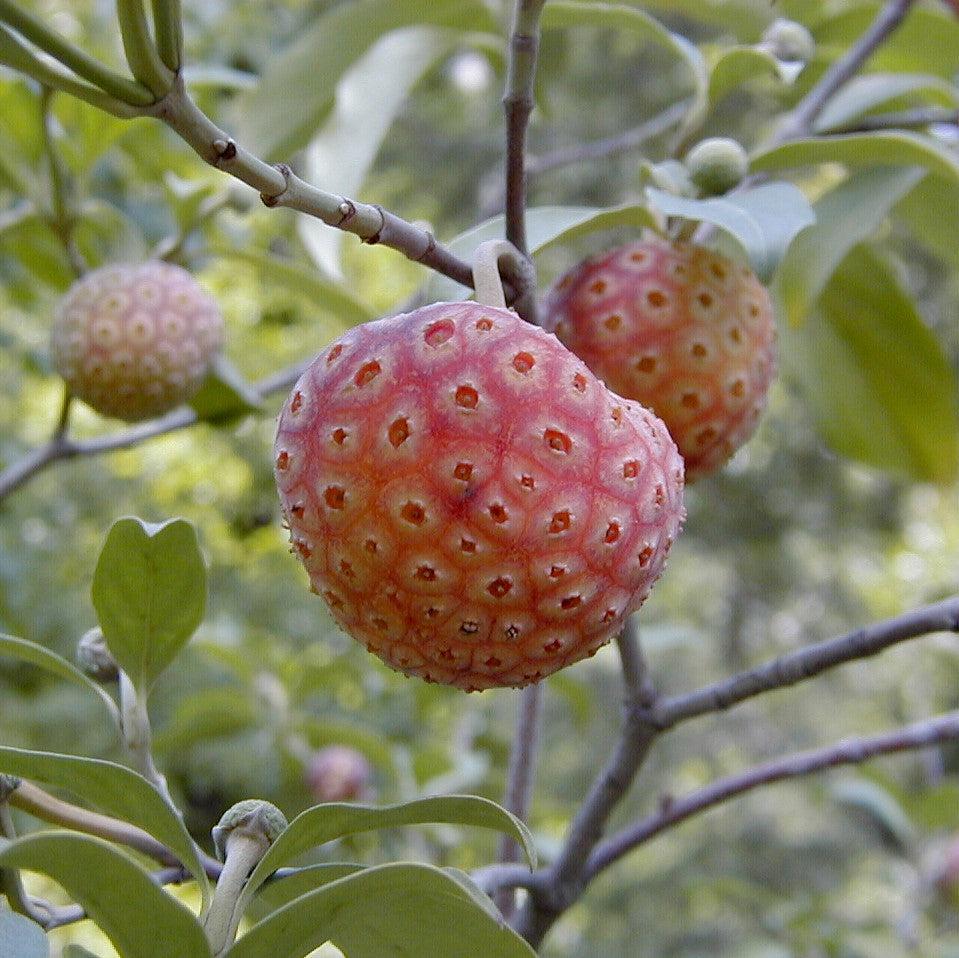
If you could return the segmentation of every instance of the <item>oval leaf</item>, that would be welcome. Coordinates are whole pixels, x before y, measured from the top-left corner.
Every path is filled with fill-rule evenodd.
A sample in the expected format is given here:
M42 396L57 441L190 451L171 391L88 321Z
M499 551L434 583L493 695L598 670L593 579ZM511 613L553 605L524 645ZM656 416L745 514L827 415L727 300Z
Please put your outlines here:
M193 634L203 617L206 600L206 572L193 525L184 520L176 519L157 525L131 517L118 520L113 524L97 563L92 586L92 599L109 649L138 690L146 692Z
M394 863L365 870L326 885L296 899L257 924L227 952L227 958L302 958L327 941L331 941L351 958L382 958L386 955L441 955L445 958L530 958L535 954L528 944L486 908L481 907L463 884L439 868L424 864Z
M759 79L773 79L782 84L792 83L802 65L792 63L788 64L782 62L771 53L755 46L740 46L724 50L714 64L709 75L708 94L710 103L715 103L747 82Z
M795 236L814 221L815 215L808 201L798 188L788 183L769 183L750 190L721 197L699 200L676 196L652 187L646 187L651 203L663 214L713 224L732 238L748 258L754 270L762 281L768 281Z
M138 827L167 847L196 878L205 897L209 891L207 878L193 842L183 823L149 782L131 769L104 760L19 749L0 746L0 772L16 775L31 781L68 790L101 811Z
M50 952L48 939L40 926L27 917L8 910L0 910L0 955L16 958L48 958Z
M33 642L0 633L0 655L7 655L32 664L95 693L108 710L114 723L120 728L120 718L119 711L114 701L106 691L71 663L49 650Z
M751 158L750 169L754 172L766 172L824 163L840 163L852 166L921 166L952 179L959 179L959 159L931 138L912 133L891 131L880 131L796 140L756 154Z
M337 5L320 16L302 32L297 40L272 61L255 89L240 96L240 137L254 153L268 160L281 159L304 146L325 119L333 105L336 86L343 74L384 34L406 26L423 25L457 27L463 30L498 32L497 24L484 4L478 0L360 0L352 3Z
M247 415L263 412L262 399L256 390L226 357L219 353L213 360L209 373L189 404L197 414L199 420L219 424L229 423Z
M440 824L465 825L497 830L514 838L520 843L531 865L535 864L535 853L530 832L520 820L492 801L478 797L450 795L416 800L407 803L380 807L341 803L319 805L305 811L294 819L271 847L252 873L241 897L240 910L272 872L304 852L338 838L357 833L418 824Z
M835 269L853 247L873 235L894 205L924 176L924 170L911 167L878 167L855 172L838 186L824 195L815 205L816 222L799 235L786 254L776 278L776 291L786 320L792 325L799 326Z
M46 831L28 835L6 844L0 850L0 867L20 868L46 875L60 884L110 939L119 953L130 958L211 958L203 931L192 913L154 883L149 874L125 854L99 839L70 832Z
M840 454L912 479L945 483L955 480L959 463L959 418L956 407L957 386L953 371L937 340L921 320L910 297L902 290L886 263L873 251L861 245L852 251L827 284L817 308L798 331L785 326L783 356L793 363L793 373L799 378L824 440Z

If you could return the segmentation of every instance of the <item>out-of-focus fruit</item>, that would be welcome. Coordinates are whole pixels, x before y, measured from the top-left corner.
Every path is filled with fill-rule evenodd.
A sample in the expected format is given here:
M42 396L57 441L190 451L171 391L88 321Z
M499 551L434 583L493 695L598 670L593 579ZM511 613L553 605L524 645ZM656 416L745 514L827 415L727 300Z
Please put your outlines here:
M727 192L739 184L748 172L748 157L743 147L735 140L728 138L708 138L697 143L688 153L685 158L685 163L692 181L705 195L719 195Z
M76 282L58 304L52 332L52 353L54 365L72 392L102 414L133 422L163 414L189 400L198 390L223 339L223 321L216 303L204 292L189 273L177 266L157 261L141 265L121 264L99 268Z
M546 325L615 392L649 407L664 421L685 460L687 482L717 470L753 433L766 402L768 388L776 372L774 315L769 294L750 269L712 251L690 243L675 243L649 232L640 240L587 259L562 276L550 291L545 306Z
M319 355L296 385L281 412L275 447L275 471L293 548L340 626L396 670L469 690L526 685L595 652L621 628L626 616L643 602L660 573L682 518L682 463L661 421L638 405L613 395L554 337L505 310L471 303L438 304L353 329Z
M320 802L341 802L367 798L372 778L372 769L368 760L356 749L343 745L332 745L318 750L311 755L306 772L306 781L312 795Z

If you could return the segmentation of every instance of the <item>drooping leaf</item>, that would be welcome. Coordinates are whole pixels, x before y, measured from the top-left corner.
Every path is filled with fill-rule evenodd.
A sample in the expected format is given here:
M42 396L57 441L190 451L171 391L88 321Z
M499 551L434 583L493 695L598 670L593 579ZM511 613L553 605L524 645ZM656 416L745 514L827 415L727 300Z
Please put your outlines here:
M120 666L130 677L137 689L146 692L193 634L203 617L206 600L206 571L193 525L178 518L161 524L152 524L128 516L118 520L112 526L100 555L93 578L92 597L108 647Z
M262 412L263 407L261 398L255 389L226 357L220 354L215 357L208 374L199 390L190 401L190 405L194 410L200 420L217 424L231 423L247 415Z
M831 97L814 123L814 131L820 133L844 126L876 108L909 94L921 94L923 100L945 106L955 106L959 101L959 90L939 77L922 74L897 74L877 73L854 78Z
M151 835L169 849L197 879L205 896L208 891L207 879L194 845L182 821L167 804L152 785L136 772L114 763L98 759L27 750L0 746L0 772L16 775L34 782L68 790L102 812L134 825Z
M894 210L895 215L905 222L911 231L916 241L926 246L955 269L959 268L959 244L956 240L955 224L959 222L959 190L955 181L929 172L919 184L902 198Z
M825 194L814 206L816 222L799 235L786 253L776 277L776 290L784 317L791 325L800 325L835 269L853 247L872 236L893 207L925 174L920 167L877 167L856 171L835 188Z
M448 55L462 35L457 31L425 27L410 27L387 34L375 43L342 77L336 87L335 105L318 133L312 140L303 155L303 175L309 182L322 184L324 190L347 196L357 196L393 121L415 84L440 60ZM326 225L314 217L300 214L297 221L298 231L305 247L317 264L330 276L341 277L340 252L345 234Z
M133 958L210 958L210 951L201 927L192 913L153 882L149 874L125 854L99 839L70 832L44 831L21 837L0 847L0 867L13 867L41 873L58 882L110 939L120 954Z
M41 927L29 918L6 909L0 909L0 954L12 958L48 958L50 952L48 940Z
M878 832L884 843L900 854L908 858L915 845L918 836L915 827L910 821L905 811L892 794L875 782L865 778L853 778L836 784L831 789L832 797L841 805L860 814Z
M531 834L520 820L492 801L474 796L447 795L380 807L342 803L333 803L316 806L303 812L292 821L252 872L241 899L248 901L270 874L308 850L349 834L420 824L445 824L469 826L496 830L509 835L519 842L531 864L535 861Z
M921 134L897 131L879 131L866 133L854 133L796 140L751 156L750 169L754 172L768 172L823 163L839 163L851 166L921 166L953 180L959 179L959 159L935 140Z
M709 75L708 94L710 103L715 103L744 84L756 80L771 79L781 84L791 83L801 68L801 64L785 63L766 50L753 46L738 46L723 50L712 66Z
M779 182L762 185L754 189L721 197L698 200L673 195L649 186L646 192L653 206L662 214L715 225L736 241L761 280L768 281L795 236L814 221L815 215L805 195L793 184Z
M115 703L106 691L72 664L55 653L41 646L29 641L0 633L0 655L7 655L29 663L61 678L65 679L93 692L107 708L114 723L119 727L119 712Z
M393 30L415 25L428 25L498 33L498 27L490 12L480 0L358 0L352 3L336 5L321 15L300 34L299 38L270 63L256 87L239 98L240 138L256 154L270 160L282 159L306 145L332 108L336 86L342 76L379 38Z
M860 245L851 252L828 281L818 304L800 330L785 328L782 355L798 378L824 440L841 455L913 479L946 483L955 480L959 463L959 418L956 407L957 385L953 371L937 339L923 323L910 296L900 286L886 262L870 248Z
M445 958L530 958L535 954L529 945L488 909L480 906L465 886L440 868L424 864L394 863L363 870L301 896L257 924L227 952L227 958L301 958L326 941L331 941L351 958L383 958L388 955L441 955Z

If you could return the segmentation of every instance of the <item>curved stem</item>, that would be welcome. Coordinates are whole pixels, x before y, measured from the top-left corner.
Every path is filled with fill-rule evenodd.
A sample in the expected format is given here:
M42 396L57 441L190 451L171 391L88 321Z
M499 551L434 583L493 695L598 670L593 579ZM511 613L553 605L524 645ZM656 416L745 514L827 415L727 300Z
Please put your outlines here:
M151 37L142 0L116 0L117 14L125 53L128 64L135 77L151 91L156 99L163 97L169 90L173 82L174 74L163 62Z
M10 0L0 0L0 22L6 23L32 43L70 69L79 77L91 83L113 97L132 106L146 106L153 102L154 98L150 91L140 83L116 73L64 39L39 19Z
M140 115L138 109L96 87L79 80L56 64L41 59L10 30L0 23L0 63L27 75L39 83L68 93L110 114L125 118Z
M156 48L161 60L174 73L178 72L182 64L182 52L183 42L181 0L152 0L153 19L156 36Z

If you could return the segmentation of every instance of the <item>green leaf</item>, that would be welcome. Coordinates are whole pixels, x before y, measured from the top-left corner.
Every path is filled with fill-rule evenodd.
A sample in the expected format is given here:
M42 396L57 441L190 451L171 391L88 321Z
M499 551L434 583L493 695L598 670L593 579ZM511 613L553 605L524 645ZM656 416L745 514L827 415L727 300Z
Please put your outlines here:
M58 882L104 932L120 954L132 958L211 958L203 931L192 913L154 883L150 875L129 857L102 840L70 832L46 831L27 835L0 847L0 867L20 868L44 874Z
M832 797L840 804L859 813L878 831L884 842L900 854L907 857L916 844L917 832L904 810L892 794L873 781L863 778L857 778L838 783L831 790Z
M478 905L466 887L443 870L424 864L395 863L370 868L326 885L295 900L257 924L227 952L227 958L301 958L328 940L332 942L351 958L384 958L388 955L436 955L445 958L530 958L536 953L500 919Z
M737 37L755 39L774 15L772 5L765 2L757 3L752 0L725 0L721 2L697 0L644 0L642 5L647 8L658 9L668 16L674 17L679 16L692 21L711 24L734 33Z
M210 371L198 391L189 403L196 413L199 420L221 425L231 423L247 415L261 413L263 409L262 400L256 390L224 355L218 354L211 365Z
M154 737L154 748L158 753L181 750L201 741L233 735L254 726L262 717L260 709L254 698L240 688L231 686L223 688L207 688L178 702L170 724Z
M292 821L252 872L240 900L248 901L270 874L302 853L338 838L357 833L418 824L441 824L466 825L496 830L511 836L521 844L531 865L536 864L531 834L521 821L492 801L474 796L449 795L416 800L402 804L379 807L344 803L333 803L316 806L303 812Z
M876 108L910 94L923 94L922 99L946 106L955 106L959 101L959 93L954 86L938 77L921 74L890 74L880 73L854 78L831 97L814 123L814 131L820 133L844 126Z
M145 693L193 634L203 617L206 600L206 572L193 525L180 518L154 525L132 517L118 520L113 524L100 555L93 578L92 599L109 649L137 689Z
M731 237L749 260L760 279L768 281L795 236L814 221L815 215L803 193L793 184L779 182L762 185L754 189L721 197L699 200L676 196L652 187L645 188L651 202L663 215L677 216L694 221L705 221L718 227Z
M856 460L915 480L947 483L955 480L959 463L959 417L956 406L957 383L939 342L923 323L911 298L900 286L886 262L870 248L860 245L851 252L826 285L818 307L798 331L785 326L782 356L790 361L794 374L798 376L823 438L835 451Z
M362 864L337 862L312 865L296 869L290 874L272 880L261 886L258 892L258 899L268 903L272 911L278 909L289 902L322 886L365 870L368 866Z
M835 269L853 247L873 235L892 208L924 175L922 170L912 167L878 167L855 172L839 185L824 195L814 206L816 222L799 235L786 254L776 277L776 293L785 319L793 326L800 325Z
M955 181L930 173L911 191L904 196L894 211L895 215L903 220L912 232L916 241L925 245L954 269L959 269L959 244L956 240L956 225L959 221L959 190Z
M119 729L120 722L119 711L114 701L105 690L71 663L49 650L32 642L0 633L0 655L7 655L32 664L95 693L108 710L113 721Z
M959 179L959 158L931 138L914 133L889 131L848 134L798 140L755 154L751 159L750 168L752 172L767 172L823 163L839 163L851 166L921 166L952 179Z
M343 75L336 89L335 105L318 135L310 143L303 157L303 175L310 182L322 184L324 190L347 196L358 195L389 129L416 83L441 59L445 58L463 35L458 31L421 27L412 27L390 33L383 37ZM302 213L296 218L300 237L314 261L329 275L340 277L340 250L346 234Z
M678 35L673 33L657 20L639 8L620 3L599 2L595 0L550 0L543 9L541 24L542 30L587 26L629 32L666 49L686 62L691 74L695 75L697 65L690 61L690 46ZM698 52L692 59L698 59Z
M738 46L724 49L712 67L709 74L708 95L710 103L714 104L744 84L759 79L772 79L780 83L792 83L802 65L784 63L769 52L754 46Z
M479 0L357 0L348 4L340 4L325 12L303 31L297 40L270 63L256 88L240 96L240 138L255 154L272 161L286 157L306 144L333 107L336 85L347 69L367 51L379 37L393 30L412 25L430 25L498 33L498 26L486 6Z
M365 322L374 317L374 311L338 281L327 277L315 268L311 269L252 248L239 249L220 244L211 244L211 253L224 258L247 264L256 268L263 282L278 285L306 298L319 307L325 309L349 326Z
M529 250L535 254L551 246L560 244L591 232L622 227L633 227L637 229L661 227L661 221L645 206L631 204L612 208L544 206L528 209L526 222ZM502 238L505 234L505 219L500 214L463 233L447 244L454 253L469 261L480 244L488 240ZM448 278L436 275L432 277L426 288L431 300L452 301L466 298L473 292Z
M205 897L209 890L205 872L192 840L183 823L149 782L137 773L121 765L98 759L19 749L0 746L0 772L16 775L32 781L68 790L103 812L140 828L169 848L197 880Z
M8 910L0 910L0 955L16 958L48 958L50 952L48 940L41 927L29 918Z

